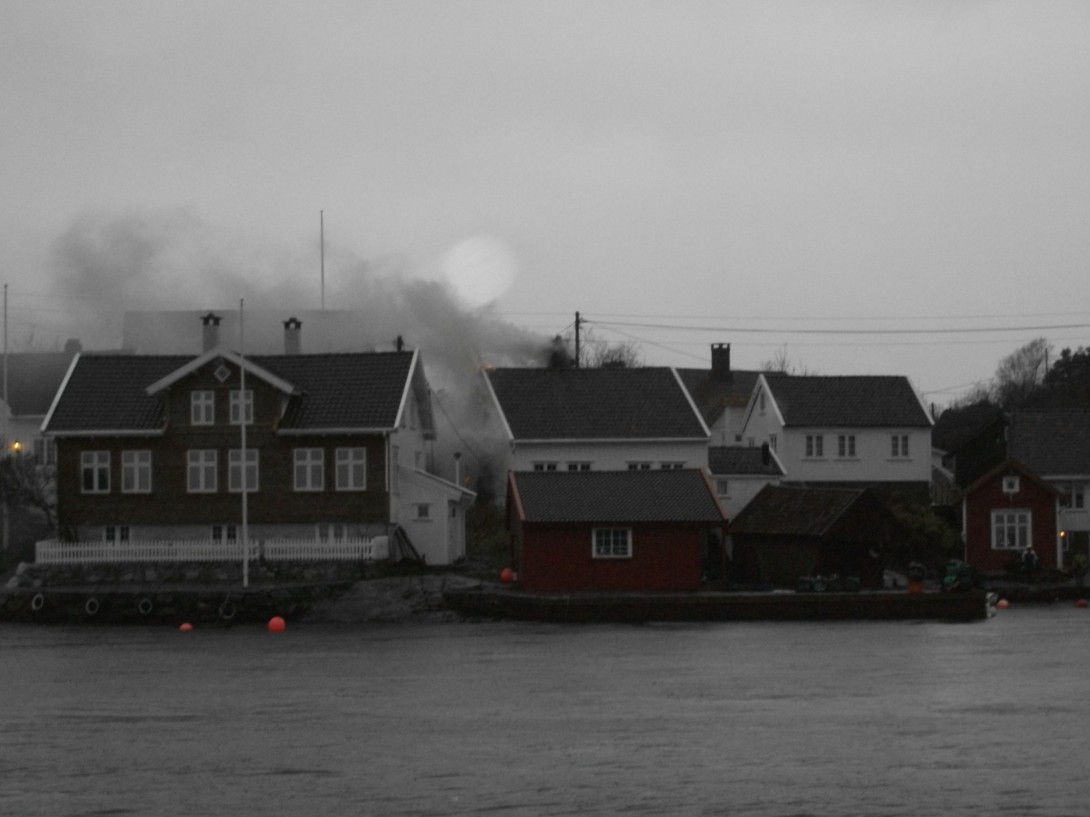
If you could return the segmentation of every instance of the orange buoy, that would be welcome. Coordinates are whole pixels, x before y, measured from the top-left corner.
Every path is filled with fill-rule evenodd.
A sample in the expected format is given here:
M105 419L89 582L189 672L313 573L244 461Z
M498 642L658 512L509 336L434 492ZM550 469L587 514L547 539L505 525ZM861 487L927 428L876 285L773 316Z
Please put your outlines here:
M286 622L281 616L273 616L268 623L268 631L271 633L283 633L286 628Z
M180 632L189 632L193 630L193 625L188 622L184 622L178 628Z
M1007 609L1009 606L1009 601L1006 599L1000 599L997 604L997 608L1002 609Z
M507 567L502 570L500 576L502 582L507 583L512 582L514 578L514 574L511 568Z

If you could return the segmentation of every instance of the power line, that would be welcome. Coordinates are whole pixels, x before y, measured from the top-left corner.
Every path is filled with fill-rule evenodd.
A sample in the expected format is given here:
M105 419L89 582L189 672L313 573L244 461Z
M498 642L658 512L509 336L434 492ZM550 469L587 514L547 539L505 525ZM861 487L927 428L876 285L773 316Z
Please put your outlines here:
M657 324L591 320L586 321L602 327L614 326L648 329L658 329L676 331L711 331L725 333L827 335L899 335L922 334L972 334L1002 332L1015 332L1090 329L1090 323L1025 326L936 328L876 329L816 329L724 326L693 326L678 324Z

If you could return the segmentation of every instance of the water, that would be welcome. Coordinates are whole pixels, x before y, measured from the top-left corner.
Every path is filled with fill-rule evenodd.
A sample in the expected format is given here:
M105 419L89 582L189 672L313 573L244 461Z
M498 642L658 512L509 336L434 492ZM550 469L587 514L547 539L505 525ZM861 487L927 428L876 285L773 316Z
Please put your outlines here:
M0 624L0 813L7 815L587 815L599 814L768 815L1084 815L1090 812L1087 753L1090 742L1090 611L1059 605L1009 610L980 623L768 623L574 627L511 623L335 627L299 624L276 636L254 627L180 633L168 628L58 628Z

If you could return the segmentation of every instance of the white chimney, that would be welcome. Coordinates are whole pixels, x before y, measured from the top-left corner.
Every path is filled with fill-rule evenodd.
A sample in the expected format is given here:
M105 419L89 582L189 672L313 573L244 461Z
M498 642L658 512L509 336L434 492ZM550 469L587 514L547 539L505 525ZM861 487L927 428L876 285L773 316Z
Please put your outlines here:
M203 351L206 352L218 346L219 344L219 325L221 321L221 317L210 312L201 318L203 326Z
M301 353L301 321L293 316L283 322L285 330L284 335L284 351L285 355L297 355Z

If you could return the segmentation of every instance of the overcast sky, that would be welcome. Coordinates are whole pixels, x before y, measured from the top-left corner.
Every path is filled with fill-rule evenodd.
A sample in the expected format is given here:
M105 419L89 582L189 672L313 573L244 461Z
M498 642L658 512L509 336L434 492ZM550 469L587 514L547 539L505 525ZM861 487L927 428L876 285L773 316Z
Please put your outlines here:
M569 327L577 309L600 338L636 341L647 364L706 366L710 342L730 342L736 367L753 369L780 352L810 372L903 374L940 405L993 372L999 359L1038 335L1060 347L1090 345L1090 4L1083 2L595 2L527 1L367 2L148 2L0 0L0 262L9 291L10 338L42 345L74 336L107 345L110 308L201 308L239 302L318 308L324 296L341 305L367 275L387 282L444 280L485 316L551 336ZM321 273L320 211L325 229L325 279Z

